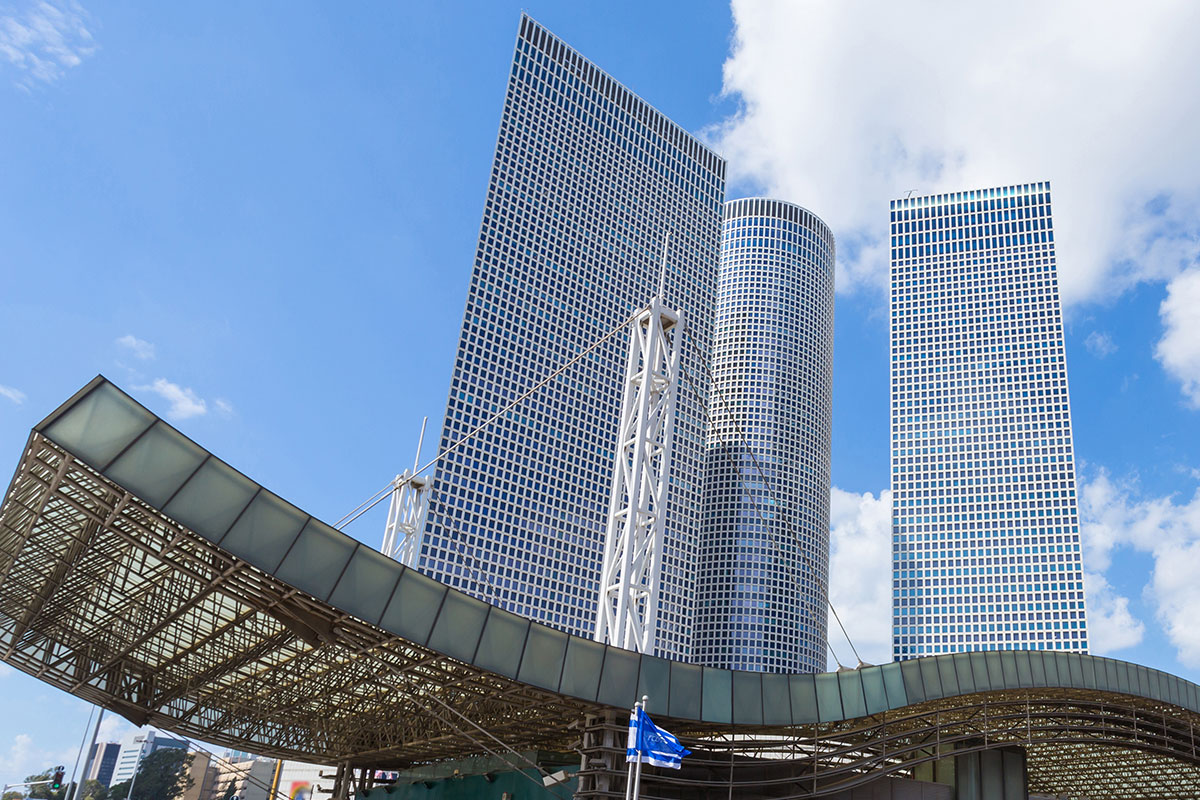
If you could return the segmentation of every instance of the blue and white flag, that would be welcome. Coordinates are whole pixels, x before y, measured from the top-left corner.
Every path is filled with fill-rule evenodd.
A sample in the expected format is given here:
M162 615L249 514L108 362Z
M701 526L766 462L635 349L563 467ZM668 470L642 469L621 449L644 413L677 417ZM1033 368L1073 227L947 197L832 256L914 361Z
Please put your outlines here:
M642 708L638 707L631 712L627 749L627 762L638 762L640 753L642 762L660 767L681 769L681 759L692 752L682 746L675 736L655 725Z

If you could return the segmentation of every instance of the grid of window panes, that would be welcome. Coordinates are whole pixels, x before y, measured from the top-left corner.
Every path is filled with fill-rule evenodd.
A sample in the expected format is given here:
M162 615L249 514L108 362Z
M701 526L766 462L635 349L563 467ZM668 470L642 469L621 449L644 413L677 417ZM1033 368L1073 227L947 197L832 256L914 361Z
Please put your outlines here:
M724 181L724 161L528 17L523 17L515 49L440 443L444 449L604 336L650 299L658 285L664 238L670 233L665 301L682 312L686 327L682 363L696 382L679 396L660 600L658 654L690 659L696 548L707 387ZM435 472L429 519L418 565L424 572L503 608L578 635L592 636L627 348L625 330L442 461Z
M705 488L697 584L696 661L709 666L769 672L822 671L825 667L827 600L834 289L834 238L826 224L798 205L752 197L726 203L714 333Z
M893 650L895 659L950 652L1014 649L1087 650L1087 636L1067 377L1048 182L893 200L891 213L891 399L893 519Z

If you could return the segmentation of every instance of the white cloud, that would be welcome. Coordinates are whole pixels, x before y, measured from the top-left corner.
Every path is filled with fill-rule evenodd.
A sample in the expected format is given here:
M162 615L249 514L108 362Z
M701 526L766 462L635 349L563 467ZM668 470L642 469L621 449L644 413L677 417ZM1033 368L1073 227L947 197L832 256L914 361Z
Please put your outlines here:
M101 722L97 737L97 741L106 742L118 742L129 733L134 730L134 726L116 714L108 713Z
M30 775L38 774L58 764L70 765L77 754L77 750L65 748L59 751L45 750L36 746L28 733L19 733L14 736L11 744L6 751L0 751L0 774L7 780L21 780Z
M96 48L92 35L85 25L88 13L76 2L42 2L27 3L23 13L0 11L0 58L14 66L21 75L17 85L29 90L36 82L50 84L62 78L68 70L79 65L83 59L93 54Z
M1149 554L1153 562L1152 573L1143 593L1154 608L1157 621L1176 650L1179 662L1191 667L1200 666L1200 627L1194 624L1200 609L1200 539L1200 487L1189 502L1178 502L1175 497L1140 498L1135 481L1115 483L1106 472L1100 471L1095 478L1083 484L1080 496L1080 511L1085 565L1089 573L1102 573L1108 570L1116 553L1124 547ZM1107 614L1114 628L1106 631L1119 641L1121 635L1131 637L1133 627L1123 616L1129 608L1118 597L1106 608L1102 591L1100 603L1101 619Z
M730 180L805 205L830 223L839 241L839 289L885 284L888 260L887 201L914 189L920 194L1042 180L1052 180L1061 287L1064 303L1114 297L1138 282L1170 280L1200 255L1200 161L1192 152L1200 134L1200 104L1180 100L1194 96L1194 76L1200 73L1200 51L1192 40L1200 22L1200 4L1181 0L1157 0L1139 5L1136 15L1081 0L1046 4L1025 0L999 4L920 2L898 4L733 0L734 40L724 71L724 91L741 103L739 112L706 133L729 161Z
M13 387L0 384L0 397L6 398L14 403L19 405L23 403L26 398L25 393Z
M126 349L135 357L141 360L151 360L155 358L155 346L151 343L135 337L131 333L116 339L116 344Z
M152 391L171 404L167 414L170 419L181 420L207 414L207 403L190 388L180 386L163 378L158 378L151 385L134 387L139 391Z
M1145 624L1133 616L1129 609L1129 598L1119 595L1104 576L1096 573L1085 573L1085 580L1089 650L1095 655L1109 655L1116 651L1140 644L1144 636Z
M891 661L892 580L891 511L891 491L882 491L877 499L872 493L855 494L833 487L831 491L830 524L830 598L862 658L868 662L877 664ZM854 666L852 654L831 614L829 622L829 639L843 662L850 661L846 666Z
M230 402L223 398L215 398L214 405L219 414L224 417L229 417L233 415L234 409Z
M1110 334L1105 332L1092 331L1086 338L1084 343L1086 348L1095 356L1102 359L1116 352L1118 348Z
M1182 384L1182 389L1192 408L1200 408L1200 268L1193 268L1182 273L1169 282L1167 296L1160 305L1160 315L1164 328L1164 334L1157 346L1155 355L1167 372Z

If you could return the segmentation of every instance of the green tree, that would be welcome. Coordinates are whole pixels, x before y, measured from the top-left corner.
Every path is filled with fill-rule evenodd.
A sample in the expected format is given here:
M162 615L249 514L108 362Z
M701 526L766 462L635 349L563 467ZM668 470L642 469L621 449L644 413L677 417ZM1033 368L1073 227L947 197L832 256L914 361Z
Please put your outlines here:
M47 770L42 773L25 777L25 783L31 783L38 782L38 784L27 788L27 797L42 800L64 800L66 793L67 783L64 778L63 787L56 791L51 789L48 782L53 774L53 770Z
M107 800L124 800L128 796L130 781L127 780L109 787L107 795Z
M1 800L23 800L24 796L22 792L15 790L11 790L4 793L0 799Z
M136 778L133 782L133 796L128 800L169 800L180 795L195 783L188 772L194 756L180 748L166 748L157 750L141 760ZM129 792L129 784L119 784L110 788L107 800L125 800ZM118 793L123 785L123 790Z
M108 800L108 787L99 781L90 779L83 782L78 796L78 800Z

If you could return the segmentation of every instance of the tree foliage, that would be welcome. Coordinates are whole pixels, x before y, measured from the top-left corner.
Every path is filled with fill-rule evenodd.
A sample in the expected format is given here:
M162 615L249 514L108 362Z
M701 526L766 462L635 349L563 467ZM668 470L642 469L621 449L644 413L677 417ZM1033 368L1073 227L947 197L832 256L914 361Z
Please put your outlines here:
M133 786L133 797L128 800L170 800L180 795L194 784L188 769L193 759L193 755L180 748L163 748L155 751L141 761ZM129 794L130 780L111 786L104 800L126 800Z
M83 782L78 796L78 800L109 800L108 795L108 787L99 781L92 779L88 779Z
M56 791L51 789L49 783L44 782L50 780L53 774L53 770L46 770L45 772L34 775L27 776L24 782L29 783L39 782L38 785L28 787L26 796L40 800L64 800L68 786L67 782L64 778L63 787Z

